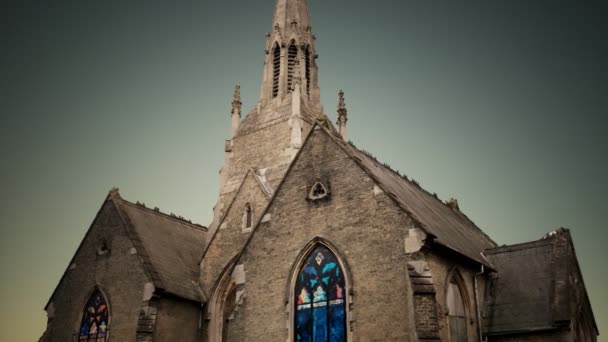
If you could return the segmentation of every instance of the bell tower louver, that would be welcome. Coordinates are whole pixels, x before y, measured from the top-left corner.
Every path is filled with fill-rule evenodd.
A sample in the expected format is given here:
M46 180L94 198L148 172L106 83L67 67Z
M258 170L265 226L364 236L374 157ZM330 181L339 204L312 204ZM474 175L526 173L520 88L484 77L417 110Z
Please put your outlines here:
M305 101L310 102L312 108L320 102L317 73L316 56L314 42L315 38L312 33L306 0L277 0L274 13L271 32L266 34L265 64L260 100L260 104L264 106L270 103L281 103L292 92L296 65L300 68L301 82L301 94Z

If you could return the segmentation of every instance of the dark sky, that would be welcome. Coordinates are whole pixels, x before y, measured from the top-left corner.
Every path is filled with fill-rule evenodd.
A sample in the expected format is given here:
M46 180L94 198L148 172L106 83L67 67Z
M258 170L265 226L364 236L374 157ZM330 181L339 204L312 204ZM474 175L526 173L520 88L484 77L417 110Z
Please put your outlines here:
M320 84L326 113L335 118L336 91L344 89L349 113L349 138L444 199L458 197L462 210L501 245L534 240L561 226L570 228L600 330L608 336L608 295L607 290L608 226L604 215L608 190L608 8L606 1L469 1L309 0L313 30L316 34ZM241 82L244 108L252 108L257 100L262 73L264 34L270 30L274 0L168 1L4 1L0 5L0 189L0 291L3 301L0 311L0 341L31 341L37 339L45 327L44 306L107 193L115 184L127 200L144 202L208 225L218 190L224 140L228 138L230 102L235 81Z

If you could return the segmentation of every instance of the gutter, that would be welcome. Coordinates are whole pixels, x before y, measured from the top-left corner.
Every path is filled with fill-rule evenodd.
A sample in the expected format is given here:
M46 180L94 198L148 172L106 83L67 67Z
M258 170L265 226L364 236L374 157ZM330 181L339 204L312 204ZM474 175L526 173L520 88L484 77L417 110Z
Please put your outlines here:
M482 330L481 312L480 310L478 290L478 280L477 282L478 276L484 275L484 266L482 263L481 266L480 272L475 274L473 278L474 282L475 302L477 318L478 332L479 341L484 342L484 340Z

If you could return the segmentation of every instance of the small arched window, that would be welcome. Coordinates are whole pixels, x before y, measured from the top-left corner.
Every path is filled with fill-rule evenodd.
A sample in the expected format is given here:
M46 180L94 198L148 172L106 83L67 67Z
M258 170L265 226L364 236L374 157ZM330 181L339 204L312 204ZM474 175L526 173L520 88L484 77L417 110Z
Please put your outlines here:
M448 314L450 337L450 342L468 342L466 326L466 307L462 290L461 289L461 283L457 273L451 277L447 286L446 301Z
M346 342L346 304L345 275L335 255L324 245L318 244L306 258L297 275L294 292L294 341L327 342Z
M294 41L292 41L288 49L288 85L288 92L292 92L293 78L295 70L295 64L298 52L298 49Z
M252 228L253 220L253 210L250 204L246 203L243 215L243 230L247 230Z
M280 48L278 44L275 44L275 45L273 49L273 62L272 60L273 65L272 86L272 96L273 98L277 96L278 94L279 87L280 65Z
M106 342L109 329L109 310L107 302L104 296L99 289L96 289L89 298L85 306L79 331L79 341L92 341L99 342L97 341Z

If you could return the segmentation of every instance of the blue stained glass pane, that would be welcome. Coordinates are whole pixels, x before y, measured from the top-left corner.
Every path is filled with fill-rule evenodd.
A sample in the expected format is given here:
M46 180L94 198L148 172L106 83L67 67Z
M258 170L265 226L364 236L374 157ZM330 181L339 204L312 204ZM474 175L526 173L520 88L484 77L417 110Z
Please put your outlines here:
M319 342L342 342L346 341L345 281L342 269L335 256L324 246L320 245L313 250L307 258L298 275L295 291L295 312L294 333L296 341Z
M97 290L90 297L85 307L79 331L79 341L96 341L101 342L106 340L106 332L108 329L108 324L107 324L109 316L107 303L101 292Z
M308 342L312 342L312 338L311 333L312 330L311 309L303 309L301 310L297 310L295 319L296 329L296 341Z
M314 341L328 341L327 336L327 306L322 306L313 308L314 324Z
M330 319L329 323L330 337L329 341L345 341L345 313L344 304L338 304L334 305L330 305L329 310L330 311L329 315Z

